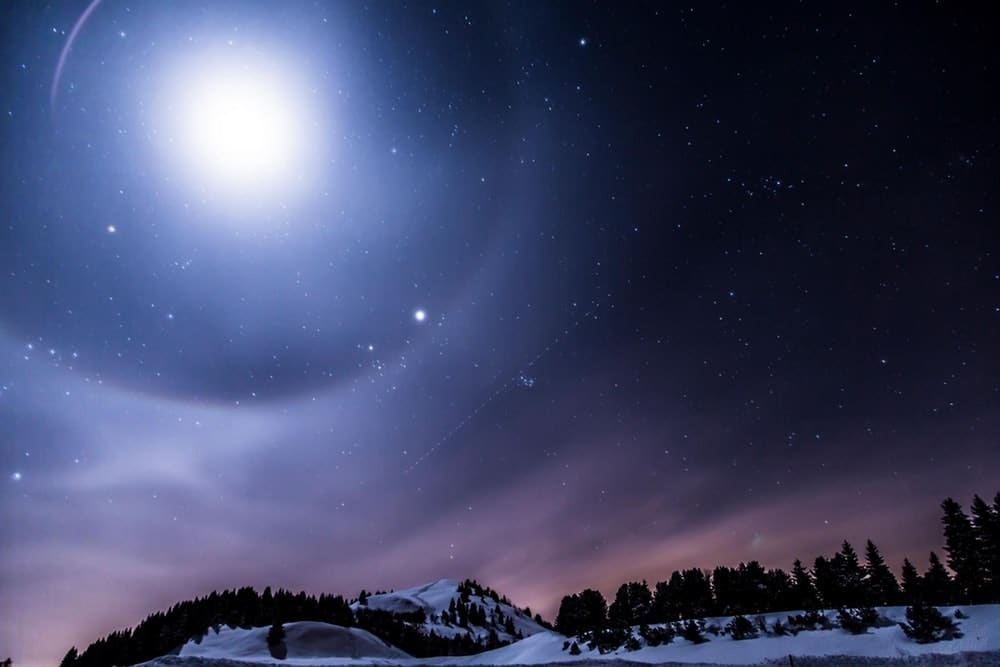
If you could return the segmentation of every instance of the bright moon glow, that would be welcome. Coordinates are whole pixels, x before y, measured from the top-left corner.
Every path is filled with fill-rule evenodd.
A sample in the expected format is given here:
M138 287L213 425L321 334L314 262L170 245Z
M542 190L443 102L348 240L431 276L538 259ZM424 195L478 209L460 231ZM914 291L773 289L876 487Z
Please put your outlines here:
M244 73L236 75L221 73L194 83L185 110L186 142L194 157L212 173L220 177L241 182L249 182L278 176L294 157L296 138L293 113L286 107L279 90Z
M309 169L310 147L318 146L316 114L312 107L315 101L292 67L284 69L258 53L223 53L219 54L204 53L175 64L157 91L159 112L164 121L160 126L161 144L173 163L172 180L183 180L215 201L221 194L234 204L247 204L271 196L284 197L299 184Z

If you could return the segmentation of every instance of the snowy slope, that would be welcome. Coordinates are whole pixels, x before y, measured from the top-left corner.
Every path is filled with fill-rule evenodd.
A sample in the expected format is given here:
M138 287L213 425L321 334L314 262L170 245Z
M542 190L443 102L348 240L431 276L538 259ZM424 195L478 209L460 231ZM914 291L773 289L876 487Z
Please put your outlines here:
M469 632L478 637L485 637L490 629L484 627L474 626L467 630L456 625L441 623L442 612L446 612L453 599L456 603L460 600L459 582L451 579L442 579L435 582L421 586L390 593L369 596L365 606L369 609L383 610L398 613L406 613L423 610L428 619L425 628L428 632L432 629L437 635L452 636ZM495 601L490 596L470 595L468 601L486 609L487 619L497 613L502 613L504 617L512 618L515 631L526 637L546 630L511 605ZM514 641L516 637L504 632L502 627L497 627L499 638L504 641ZM356 602L350 606L356 611L363 606Z
M287 624L289 659L279 662L270 657L265 644L267 628L251 630L225 630L214 638L211 632L197 648L189 642L178 656L169 656L145 663L147 667L246 667L277 664L357 666L375 664L383 665L445 667L531 665L563 663L589 664L598 667L616 667L638 663L664 665L745 665L762 664L787 665L788 655L796 656L797 667L854 667L860 665L894 667L1000 667L1000 604L960 607L970 617L959 621L964 638L920 646L908 639L897 625L874 629L863 635L851 635L839 629L800 632L797 636L765 637L741 641L708 635L709 642L696 645L679 638L669 644L630 652L624 650L604 655L581 646L582 654L574 657L562 648L567 638L544 629L514 644L472 656L424 659L393 657L385 652L403 653L362 631L321 624ZM447 584L433 585L396 593L395 603L386 596L376 604L405 604L401 600L430 605L425 611L446 602ZM894 621L906 620L904 607L881 608L881 614ZM346 632L369 638L346 649L339 637ZM335 628L332 639L322 632L310 633L308 627ZM769 624L787 618L787 613L764 615ZM715 618L705 620L723 627L729 618ZM947 615L954 615L954 607L940 609Z
M581 645L581 655L574 656L561 649L566 638L555 633L547 632L489 652L446 660L451 665L506 665L551 664L561 662L620 660L651 664L679 663L728 664L757 664L770 660L787 660L787 656L845 656L887 658L968 652L1000 651L1000 605L960 607L970 618L959 621L964 637L955 640L930 644L918 644L907 638L898 625L872 629L865 635L852 635L840 629L799 632L798 636L768 637L738 641L725 637L706 636L710 641L696 645L678 637L669 644L632 651L621 650L604 656ZM905 621L905 607L880 608L881 614L894 621ZM779 619L785 621L789 613L764 614L769 625ZM729 620L729 616L705 620L723 627ZM941 607L942 614L952 615L957 607ZM1000 655L996 655L988 664L1000 665ZM828 618L835 619L835 613L827 613Z
M304 658L331 658L392 660L396 661L408 659L409 655L363 630L315 622L285 623L287 655L289 659ZM211 630L198 642L190 641L181 648L179 655L185 657L224 658L253 661L272 661L266 641L269 627L246 629L225 627L217 633Z

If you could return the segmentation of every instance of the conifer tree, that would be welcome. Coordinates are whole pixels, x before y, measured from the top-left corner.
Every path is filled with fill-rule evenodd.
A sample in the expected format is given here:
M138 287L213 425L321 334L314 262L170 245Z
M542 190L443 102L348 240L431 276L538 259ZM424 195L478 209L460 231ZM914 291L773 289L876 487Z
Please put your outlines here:
M983 577L984 599L993 602L1000 601L1000 509L995 509L988 504L976 494L970 507L975 535L975 541L978 559L981 564ZM1000 508L1000 493L995 500Z
M963 602L970 603L979 602L984 597L982 588L983 572L978 557L975 535L971 521L956 501L947 497L942 503L944 532L949 566L955 573L955 584L958 595Z
M868 539L866 546L865 582L867 590L867 603L876 606L886 606L898 604L901 595L899 585L877 547L872 541Z
M674 571L668 581L656 582L653 598L653 610L651 621L655 623L661 623L673 621L680 619L679 600L679 592L682 585L682 579L679 571Z
M929 557L929 567L923 578L923 602L932 605L946 605L955 602L955 586L950 576L939 559L936 553L932 551Z
M793 566L792 575L792 590L793 602L791 606L797 609L801 609L807 611L817 609L819 603L816 588L809 573L798 558L796 559Z
M77 648L71 647L64 657L60 663L60 667L72 667L75 663L78 656Z
M922 580L915 567L907 558L904 558L902 569L902 590L905 602L910 605L919 604L923 599Z
M609 620L613 625L625 627L647 622L652 602L652 597L647 584L644 580L643 582L631 582L621 585L618 590L614 602L608 607L608 614Z
M858 556L852 545L846 539L842 544L841 552L835 556L835 568L837 572L841 593L844 599L842 604L855 605L860 603L864 596L863 578L865 573L860 564Z
M813 572L816 590L817 590L823 606L829 608L841 606L842 603L837 580L833 566L830 560L823 556L817 556L814 562Z

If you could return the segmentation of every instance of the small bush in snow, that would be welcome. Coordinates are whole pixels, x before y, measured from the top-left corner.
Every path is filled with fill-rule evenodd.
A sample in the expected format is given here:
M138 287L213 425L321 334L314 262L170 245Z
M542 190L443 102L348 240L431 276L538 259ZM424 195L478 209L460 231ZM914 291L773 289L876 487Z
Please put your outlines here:
M803 614L788 617L788 623L794 632L805 630L830 629L831 626L829 620L821 613L815 610L811 610Z
M581 650L578 645L576 641L573 641L569 649L569 653L572 655L581 655Z
M907 623L899 623L907 637L919 643L930 643L959 638L963 636L955 622L944 616L937 608L922 604L911 606L906 608Z
M758 637L758 632L754 624L747 617L740 615L733 617L729 624L725 627L734 640L744 640Z
M683 626L683 628L680 634L685 639L693 643L699 644L708 641L702 633L701 629L694 620L688 620Z
M266 641L271 656L277 659L285 659L287 655L287 648L285 644L286 634L282 624L276 621L271 627L267 635Z
M770 633L776 636L786 636L789 632L788 628L782 623L780 619L776 619L771 628Z
M649 646L657 646L663 644L669 644L673 639L675 635L675 631L673 627L669 625L661 627L651 627L647 625L641 625L639 629L639 634Z
M637 651L642 648L642 645L638 638L630 634L628 638L625 640L624 647L627 651Z
M853 634L863 634L870 628L876 626L879 620L877 612L874 608L868 607L862 608L841 608L838 613L838 618L841 628Z
M627 637L625 628L612 627L608 628L598 629L586 634L589 648L593 650L596 648L602 654L613 652L624 645Z
M961 609L956 609L954 613L954 617L958 619L969 619L968 615L964 613Z

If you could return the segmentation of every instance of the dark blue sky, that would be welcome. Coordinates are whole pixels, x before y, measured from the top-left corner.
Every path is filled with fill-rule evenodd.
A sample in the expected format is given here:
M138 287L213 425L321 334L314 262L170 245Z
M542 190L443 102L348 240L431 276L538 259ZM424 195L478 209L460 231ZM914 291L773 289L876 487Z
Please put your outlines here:
M175 2L160 5L102 0L81 24L88 2L9 4L0 23L0 260L0 650L33 667L184 597L244 584L347 593L470 575L547 614L568 591L754 558L781 568L872 536L895 565L941 547L937 505L944 496L993 495L1000 473L1000 272L997 203L997 57L984 18L968 8L788 3L763 11L728 4ZM236 64L295 116L302 149L265 180L234 183L198 162L176 121L185 105L201 103L219 60ZM75 24L79 27L57 78L57 65Z

